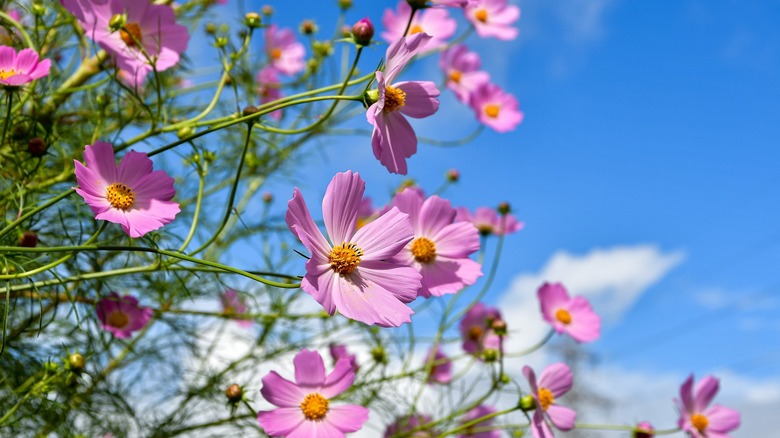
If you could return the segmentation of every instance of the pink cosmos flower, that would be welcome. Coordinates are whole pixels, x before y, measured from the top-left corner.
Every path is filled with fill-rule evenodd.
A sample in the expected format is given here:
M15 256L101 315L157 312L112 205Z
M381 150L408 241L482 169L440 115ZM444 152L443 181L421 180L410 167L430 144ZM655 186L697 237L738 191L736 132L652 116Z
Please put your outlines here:
M648 421L644 421L637 424L633 432L633 438L653 438L655 435L655 430L651 423L647 422Z
M336 364L333 371L327 376L322 358L318 352L304 349L293 358L295 370L295 382L290 382L273 370L262 379L263 385L261 392L264 398L279 408L269 411L260 411L257 417L260 425L268 435L291 438L328 437L336 438L345 437L346 433L358 431L367 420L369 412L367 408L355 405L331 405L331 399L346 391L353 383L355 374L347 359L340 359Z
M462 347L465 352L475 355L479 355L486 350L500 350L501 346L500 337L492 330L492 322L501 318L501 313L497 308L487 307L482 303L478 303L466 312L460 323L459 328L463 341Z
M480 245L478 232L471 224L464 222L454 222L456 212L449 202L437 196L432 196L424 200L424 196L419 191L407 188L393 198L392 205L409 215L415 233L414 238L394 260L402 264L411 266L418 270L422 276L421 285L417 295L423 297L440 296L457 292L465 286L472 285L482 274L481 265L468 256L478 250Z
M484 83L473 90L469 96L469 104L479 121L497 132L502 133L510 131L514 129L522 122L524 115L519 109L519 105L517 99L511 94L504 91L496 85L491 83Z
M448 88L452 90L460 101L468 103L470 100L470 95L480 86L489 82L490 78L488 73L480 70L481 64L479 56L476 52L470 52L465 45L456 45L445 51L442 52L439 65L445 74L447 79L446 83Z
M556 428L565 431L573 429L576 419L576 412L569 408L555 404L556 400L571 389L573 381L573 376L568 366L563 363L556 363L544 369L538 381L533 370L527 366L523 367L523 372L531 387L531 394L534 398L537 406L532 419L531 430L534 438L554 438L554 434L545 420L546 415Z
M367 121L373 125L372 144L374 155L391 173L407 174L406 159L417 152L417 137L404 115L415 118L423 118L435 113L439 106L438 96L440 92L432 81L408 81L390 85L407 63L432 37L424 33L418 33L392 43L387 49L385 71L377 71L378 100L367 109Z
M282 98L282 94L280 90L281 86L281 82L278 76L277 70L271 66L268 66L261 69L258 73L256 79L257 85L257 91L260 97L260 104L266 104L278 100ZM277 121L281 119L282 115L282 110L277 110L270 113L270 116Z
M448 384L452 379L452 363L446 355L438 348L432 348L429 352L425 360L425 365L427 365L432 359L434 364L427 379L427 383L431 383Z
M419 430L417 430L410 435L408 435L409 432L418 428L419 427L432 422L432 418L429 415L416 414L398 418L397 417L396 421L388 426L384 435L385 438L393 437L398 435L407 436L411 438L432 438L438 435L432 430L424 428Z
M143 307L139 306L136 298L130 295L126 295L121 297L116 293L112 293L100 300L96 306L97 315L103 329L108 331L118 338L129 338L133 332L139 330L145 326L151 318L153 312L151 308Z
M511 40L517 37L519 31L512 25L520 18L520 9L516 6L507 4L508 0L471 0L469 4L465 7L465 13L466 17L474 26L479 37L494 37L503 40Z
M248 308L244 299L233 290L228 289L220 295L220 300L222 307L224 315L238 315L247 313ZM236 320L237 324L243 327L252 327L252 321L248 320Z
M76 179L79 187L74 189L87 203L98 220L105 220L122 225L123 230L132 238L140 237L171 222L179 211L179 204L170 200L175 196L174 179L161 170L152 171L152 162L145 153L130 151L121 160L118 167L115 163L113 145L99 140L92 145L85 145L85 165L74 159Z
M719 380L711 376L707 376L701 380L694 386L694 378L692 374L682 385L680 389L680 399L674 399L680 412L680 417L678 421L678 427L685 431L693 438L729 438L729 432L738 428L741 421L739 412L717 404L709 407L719 389Z
M601 318L592 310L590 303L584 297L578 296L570 299L567 291L561 283L544 283L538 290L538 298L541 306L541 310L544 320L551 324L557 333L567 333L578 342L588 342L595 341L600 335Z
M266 29L265 36L266 51L270 65L279 72L286 75L293 75L303 70L305 66L304 58L305 54L305 49L303 45L296 40L295 33L289 28L279 29L277 25L273 24Z
M349 353L346 346L342 344L330 344L329 348L332 359L336 363L343 358L348 360L351 366L355 373L357 373L359 369L359 366L357 362L357 356Z
M49 74L51 62L48 58L40 61L38 53L31 49L24 49L17 53L14 48L6 46L0 46L0 85L15 87L23 85L46 76Z
M129 0L61 0L64 7L74 15L84 29L86 35L94 41L114 58L119 69L124 72L123 76L129 83L140 85L151 70L163 71L176 65L180 61L180 56L187 48L189 35L185 26L177 24L174 11L170 6L161 4L151 4L147 1ZM126 15L126 22L123 29L114 32L110 29L109 22L116 15Z
M524 227L524 223L519 221L511 214L499 215L495 209L484 207L478 207L473 215L467 208L461 207L457 209L456 220L464 221L472 223L477 229L482 236L495 235L500 236L516 232L520 230Z
M365 183L358 174L347 171L336 175L329 184L322 202L324 224L331 242L327 241L312 219L300 192L296 187L292 198L288 203L286 222L293 233L312 254L306 265L306 274L301 283L302 289L313 297L331 316L337 310L346 317L366 323L385 327L397 326L410 321L410 315L414 313L406 304L416 298L421 276L414 268L391 261L412 239L414 233L407 215L394 208L356 231L358 208L363 198Z
M408 35L413 35L419 33L426 33L432 37L424 47L429 50L434 50L445 45L448 39L455 34L457 23L444 8L430 8L417 11L409 28ZM393 43L403 38L412 11L410 6L406 0L400 0L395 11L389 8L384 11L382 22L386 29L381 35L386 42Z
M502 436L500 430L479 430L482 429L489 429L493 424L494 420L491 418L475 424L468 428L465 433L459 435L460 438L499 438ZM495 413L496 409L490 406L484 405L479 405L468 412L460 423L467 423L486 416Z
M431 0L431 4L452 7L458 7L463 8L467 6L470 2L475 0Z

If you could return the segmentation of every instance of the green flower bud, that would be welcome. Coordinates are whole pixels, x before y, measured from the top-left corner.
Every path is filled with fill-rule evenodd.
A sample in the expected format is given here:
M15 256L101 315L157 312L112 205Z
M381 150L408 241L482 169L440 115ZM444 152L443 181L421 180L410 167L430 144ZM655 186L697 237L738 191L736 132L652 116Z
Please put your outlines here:
M109 27L112 32L118 31L125 26L127 18L125 14L116 14L109 20Z
M72 372L79 373L84 369L86 364L85 359L80 353L74 353L68 356L68 364Z
M499 354L498 350L494 349L487 349L482 352L482 359L486 362L494 362L499 359Z
M43 5L39 4L35 3L37 4L33 4L31 10L34 15L38 16L42 16L46 13L46 9Z
M256 28L260 27L262 23L260 15L254 12L250 12L245 15L245 25L250 28Z
M528 395L521 397L518 403L519 408L524 411L528 412L536 409L536 403L534 397L531 395Z
M339 0L338 3L339 7L343 10L349 9L353 5L353 1L351 0Z
M205 32L210 35L215 35L217 32L217 27L215 23L210 22L205 25Z
M194 132L193 128L188 126L180 127L177 131L177 136L179 139L183 139L188 137L191 136Z
M380 346L377 346L371 350L371 355L375 362L382 364L386 364L387 363L387 359L386 352L384 348Z
M365 92L364 96L364 100L366 104L370 106L371 105L379 100L379 93L377 89L373 89Z
M500 214L505 215L509 213L510 213L511 209L510 204L507 202L501 202L498 207L497 209Z

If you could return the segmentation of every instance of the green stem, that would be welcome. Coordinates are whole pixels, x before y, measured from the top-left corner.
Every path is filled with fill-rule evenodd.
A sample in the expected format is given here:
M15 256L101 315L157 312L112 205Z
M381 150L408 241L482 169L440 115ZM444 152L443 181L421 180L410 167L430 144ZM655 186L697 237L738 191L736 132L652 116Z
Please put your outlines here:
M75 193L75 189L69 189L69 190L58 195L52 198L33 209L27 213L21 216L16 220L1 230L0 231L0 237L2 237L15 228L20 224L32 216L56 203L74 193Z

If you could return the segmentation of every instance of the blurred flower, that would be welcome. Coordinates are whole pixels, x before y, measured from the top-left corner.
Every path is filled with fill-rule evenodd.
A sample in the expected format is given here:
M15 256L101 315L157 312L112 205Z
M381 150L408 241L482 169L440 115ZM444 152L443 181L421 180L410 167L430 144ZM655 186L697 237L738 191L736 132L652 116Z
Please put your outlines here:
M517 37L519 31L512 25L517 21L520 16L520 9L516 6L507 4L508 0L471 0L465 8L465 13L466 17L474 26L479 37L494 37L503 40L511 40Z
M427 379L427 383L431 383L448 384L452 379L452 363L446 355L438 348L432 348L429 352L425 360L425 367L429 362L433 361L433 365Z
M416 414L398 418L391 424L387 428L383 437L387 438L393 437L399 435L407 436L411 438L427 438L437 436L434 432L430 430L423 429L415 431L411 435L407 435L410 431L414 430L423 425L432 422L432 418L430 416L418 414Z
M260 104L266 104L278 100L282 98L282 94L280 90L281 84L276 69L270 66L266 66L259 71L256 77L257 87L257 91L260 97ZM282 110L276 110L269 114L272 118L278 121L282 116Z
M496 210L488 207L478 207L473 215L466 207L461 207L457 209L456 220L464 221L472 223L478 230L481 235L486 236L493 234L498 236L513 233L519 231L524 227L524 223L518 221L513 215L509 214L499 216Z
M475 113L477 119L485 125L500 133L508 132L514 129L523 121L524 115L519 109L519 105L516 98L511 94L506 92L496 85L491 83L483 83L470 92L469 97L469 104Z
M152 171L152 162L145 153L130 151L121 160L118 167L115 163L113 145L99 140L92 145L85 145L85 165L74 159L76 179L79 186L75 190L87 203L97 219L120 224L129 237L138 238L171 222L180 210L178 203L171 201L176 192L173 186L174 180L162 170Z
M123 78L130 84L140 85L151 70L163 71L177 64L182 53L186 50L189 40L189 35L186 27L176 23L175 13L170 6L134 0L61 0L64 7L74 15L84 29L86 35L94 41L114 58L119 69L124 72ZM125 16L124 24L120 30L112 31L109 24L115 16Z
M445 75L447 87L452 90L460 101L469 103L471 94L480 86L489 82L490 78L488 73L480 70L481 64L479 56L476 52L470 52L465 45L456 45L444 51L441 55L439 64Z
M502 319L500 311L496 308L488 307L482 303L478 303L466 312L460 323L459 328L463 342L462 347L465 352L475 355L479 355L484 351L489 349L497 351L501 349L501 343L500 338L492 329L492 321Z
M414 238L394 260L400 263L414 267L422 275L421 286L417 295L425 298L455 293L464 287L475 283L482 273L480 264L468 257L480 247L478 231L470 224L462 221L454 222L456 212L449 202L435 195L425 199L419 191L407 188L393 198L392 205L409 215L414 232Z
M432 50L444 46L449 38L455 34L457 23L449 14L446 9L440 8L419 10L415 15L409 28L407 37L418 33L425 33L431 36L430 41L425 44L425 49ZM400 0L395 11L389 8L385 9L382 19L382 23L386 29L381 35L386 42L393 43L403 38L412 10L408 3L404 0Z
M376 76L378 91L378 100L369 107L366 114L368 122L373 125L372 144L374 155L391 173L407 174L406 159L417 152L417 137L404 115L415 118L427 117L435 113L439 106L438 96L440 92L432 81L408 81L390 85L411 58L432 38L424 33L418 33L394 42L387 48L385 71L376 71Z
M576 419L576 412L569 408L557 405L555 401L571 389L573 381L573 376L568 366L563 363L557 363L544 368L538 381L533 370L527 366L523 367L523 372L531 387L531 393L536 403L536 409L532 419L531 430L534 438L553 438L554 434L545 420L545 415L555 427L563 431L573 430Z
M654 431L652 424L646 421L644 421L637 424L633 432L633 438L651 438L655 436Z
M305 66L304 58L305 54L305 49L303 45L296 40L295 34L290 28L279 29L277 25L273 24L266 29L265 35L266 51L270 65L279 72L286 75L293 75L303 70Z
M48 58L39 62L39 56L37 52L31 49L23 49L17 53L14 48L6 46L0 46L0 85L15 87L23 85L46 76L49 74L51 62Z
M139 306L136 298L130 295L126 295L121 297L116 293L112 293L100 300L96 306L97 315L103 329L108 331L118 338L127 338L131 336L132 332L139 330L145 326L149 321L153 313L151 308L143 307Z
M336 363L343 358L348 360L354 372L358 373L359 367L357 360L357 356L349 353L346 346L342 344L330 344L329 348L332 359Z
M299 190L295 188L293 197L288 203L286 222L293 233L313 255L306 263L306 274L301 283L302 289L312 296L331 316L337 310L346 317L360 321L370 325L374 324L385 327L398 326L409 321L413 311L405 304L415 299L420 285L420 274L413 268L389 260L396 255L412 240L414 233L407 215L394 208L358 230L356 226L359 206L363 198L365 183L358 174L348 171L335 175L326 191L322 204L325 227L330 238L329 243L315 224Z
M327 437L345 437L346 433L358 431L368 419L368 408L355 405L343 405L333 406L330 400L347 390L353 383L355 374L347 359L342 359L337 362L332 372L327 376L322 358L318 352L304 349L293 358L295 370L295 382L282 378L276 371L272 371L262 379L263 385L261 392L264 398L278 408L271 411L260 411L257 416L260 425L268 435L292 438Z
M430 0L432 4L437 5L452 7L459 7L463 8L467 6L470 2L475 0Z
M220 301L222 306L222 310L225 315L234 315L247 313L248 308L244 299L233 290L228 289L220 295ZM248 320L235 320L239 325L245 327L252 327L252 321Z
M462 438L500 438L502 433L498 430L487 430L477 431L484 428L490 428L493 424L494 420L491 418L475 424L466 429L466 432L459 435ZM491 414L495 413L496 409L490 406L484 405L479 405L468 412L460 422L464 424Z
M595 341L600 335L601 319L592 309L588 300L581 296L570 298L567 291L561 283L545 283L538 290L538 297L541 307L542 316L559 334L565 332L578 342L588 342Z
M680 389L680 399L674 399L681 415L678 421L678 427L685 431L693 438L727 438L729 432L738 428L740 424L740 412L717 404L710 407L709 406L719 390L719 380L711 376L707 376L701 380L694 386L694 378L692 374L682 385Z

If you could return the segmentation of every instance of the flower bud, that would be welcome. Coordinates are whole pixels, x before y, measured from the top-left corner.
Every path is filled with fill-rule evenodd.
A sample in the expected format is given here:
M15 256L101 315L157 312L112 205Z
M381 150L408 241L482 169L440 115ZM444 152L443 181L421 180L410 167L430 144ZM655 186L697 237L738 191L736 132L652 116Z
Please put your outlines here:
M36 233L28 230L23 232L19 237L19 246L21 247L32 248L37 246L38 241L38 237Z
M256 114L259 111L257 107L250 105L244 108L242 112L242 116L244 116L244 117Z
M179 139L183 139L188 137L191 136L194 132L193 128L188 126L180 127L177 131L177 136Z
M371 350L371 355L375 362L383 364L387 364L387 359L386 352L384 348L380 346L377 346Z
M447 180L450 182L458 182L460 177L459 171L456 169L450 169L447 173Z
M486 362L494 362L499 359L499 354L498 350L494 349L485 349L482 353L482 359Z
M637 424L633 432L633 438L651 438L655 436L655 431L651 423L647 422L648 421L644 421Z
M272 6L270 5L263 5L261 9L262 14L266 16L269 16L273 14L274 10Z
M243 398L243 390L240 385L234 384L230 384L232 385L228 386L225 392L227 398L230 403L236 403L240 402Z
M353 25L351 30L354 40L357 45L364 46L368 46L371 42L374 35L374 27L371 21L367 18L363 18Z
M262 196L262 199L266 204L270 204L272 201L273 203L273 194L269 192L265 192Z
M260 27L262 23L261 18L261 17L258 13L254 12L250 12L245 15L245 25L250 28L256 28Z
M79 353L74 353L68 356L68 364L70 369L75 373L80 373L85 367L85 358Z
M56 362L50 361L48 361L43 364L44 369L46 372L51 374L56 373L59 371L59 366Z
M38 16L42 16L46 13L46 9L43 5L36 3L34 5L33 3L31 10L34 15Z
M300 23L300 32L305 35L311 35L317 32L318 28L314 21L309 19L307 19Z
M364 98L365 104L369 106L373 104L379 100L379 92L376 88L371 90L367 90L364 94Z
M339 0L338 3L339 7L343 10L349 9L352 6L353 2L352 0Z
M118 31L125 26L127 17L123 14L116 14L109 20L109 27L112 32Z
M43 139L37 137L33 137L28 142L28 151L32 156L37 157L43 156L46 152L47 146Z
M496 335L501 336L506 336L507 330L507 325L505 321L501 319L497 319L492 322L491 327L496 334Z
M224 37L217 37L214 43L215 47L219 48L227 46L228 42L228 39Z
M218 29L217 28L216 24L210 22L205 25L205 32L209 35L214 35L216 34Z
M531 395L527 395L520 398L518 405L520 409L526 412L531 411L536 409L536 403L534 397Z
M501 215L505 215L510 213L511 209L510 204L506 202L501 202L498 206L497 210Z
M351 38L352 36L351 27L347 25L343 25L341 28L341 34L343 38Z

